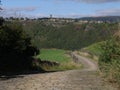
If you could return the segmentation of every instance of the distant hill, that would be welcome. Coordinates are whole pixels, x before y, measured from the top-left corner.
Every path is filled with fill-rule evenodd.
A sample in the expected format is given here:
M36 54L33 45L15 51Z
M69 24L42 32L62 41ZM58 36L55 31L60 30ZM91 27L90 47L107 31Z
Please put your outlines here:
M78 18L75 20L85 20L89 21L94 20L92 21L97 21L110 22L120 22L120 16L103 16L99 17L88 17Z

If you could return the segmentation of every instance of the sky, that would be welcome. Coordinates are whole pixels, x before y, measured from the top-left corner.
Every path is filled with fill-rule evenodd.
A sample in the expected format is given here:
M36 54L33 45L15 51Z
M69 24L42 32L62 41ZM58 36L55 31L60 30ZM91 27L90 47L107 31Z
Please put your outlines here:
M74 18L87 17L91 17L96 16L94 17L101 16L120 16L120 0L0 0L2 1L2 5L0 5L3 9L4 10L0 11L0 16L8 17L12 16L17 17L37 17L35 18L44 17L49 17L51 14L54 17Z

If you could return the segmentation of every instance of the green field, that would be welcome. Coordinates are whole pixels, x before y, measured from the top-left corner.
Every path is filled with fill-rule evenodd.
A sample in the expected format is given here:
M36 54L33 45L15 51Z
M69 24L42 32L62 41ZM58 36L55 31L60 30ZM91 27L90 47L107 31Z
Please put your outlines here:
M69 51L58 49L41 49L40 52L40 54L36 57L39 58L42 60L53 61L60 63L60 66L51 67L46 65L41 65L42 68L47 71L51 71L56 70L54 71L64 70L79 69L83 66L81 64L77 64L73 62L73 59L66 53L71 51Z
M41 49L40 51L40 55L37 56L37 58L41 58L39 59L43 60L56 61L61 63L66 62L72 61L71 60L71 59L66 53L68 52L64 50L54 49Z

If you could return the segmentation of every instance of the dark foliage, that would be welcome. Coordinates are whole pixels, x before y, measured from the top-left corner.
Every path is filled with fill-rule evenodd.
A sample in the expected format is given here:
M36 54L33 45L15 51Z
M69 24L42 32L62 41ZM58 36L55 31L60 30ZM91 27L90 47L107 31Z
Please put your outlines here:
M109 40L102 46L103 50L101 57L100 55L99 63L100 71L101 69L102 73L104 73L106 77L110 82L114 83L116 82L120 88L120 31L118 32L112 37L113 38Z
M39 53L39 50L31 45L31 41L29 40L31 40L25 33L22 28L22 25L20 23L16 22L12 23L9 23L5 25L0 28L0 71L4 71L19 70L28 69L32 67L32 56L34 56L34 55Z
M0 26L2 26L4 21L4 20L1 16L0 18Z

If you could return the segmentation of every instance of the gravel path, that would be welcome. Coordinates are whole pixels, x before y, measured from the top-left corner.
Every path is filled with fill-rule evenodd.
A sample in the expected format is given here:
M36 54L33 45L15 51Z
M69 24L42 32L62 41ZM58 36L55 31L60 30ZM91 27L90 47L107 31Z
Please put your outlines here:
M76 52L73 52L73 54L77 59L78 57L79 62L83 63L84 65L84 69L82 70L74 70L58 72L46 73L38 74L20 75L14 78L2 79L0 81L0 90L118 90L108 85L106 85L106 84L99 76L97 72L97 65L91 61L85 58L78 55L77 54Z

